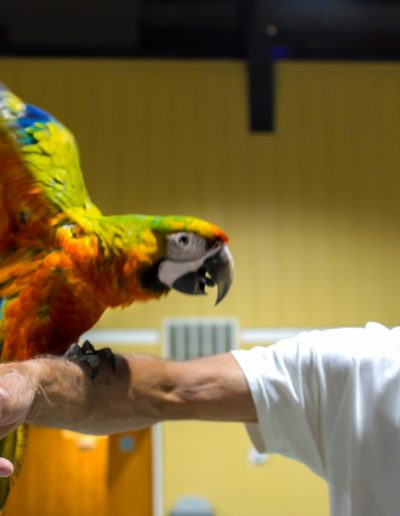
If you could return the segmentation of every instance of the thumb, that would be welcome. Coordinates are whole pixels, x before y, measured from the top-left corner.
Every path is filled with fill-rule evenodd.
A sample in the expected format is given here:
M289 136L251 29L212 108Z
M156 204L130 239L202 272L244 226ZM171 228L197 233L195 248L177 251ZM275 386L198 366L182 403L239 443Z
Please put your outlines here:
M14 471L14 467L12 463L7 459L3 458L0 458L0 477L7 477L11 475Z

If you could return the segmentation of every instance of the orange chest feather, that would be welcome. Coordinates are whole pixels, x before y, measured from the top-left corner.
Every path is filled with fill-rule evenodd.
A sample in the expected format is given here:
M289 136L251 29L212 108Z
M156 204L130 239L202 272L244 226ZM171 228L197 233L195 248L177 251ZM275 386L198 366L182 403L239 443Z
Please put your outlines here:
M2 270L4 278L15 278L10 282L6 281L0 288L0 297L6 298L6 305L1 326L1 335L3 342L0 360L21 360L43 353L63 354L72 343L77 342L80 336L94 325L107 307L126 306L136 301L145 301L151 298L160 297L161 293L147 291L143 286L140 277L140 265L134 255L129 257L125 256L108 260L92 252L78 257L78 251L84 249L75 243L74 254L68 247L68 253L62 250L52 252L46 256L38 258L35 264L22 260L6 269ZM81 239L80 245L85 245L85 239Z
M70 344L77 341L81 334L93 326L105 309L104 305L98 301L88 285L79 281L71 281L70 275L41 267L31 279L18 296L8 302L5 308L2 326L3 341L2 360L22 360L42 353L59 354L64 353Z

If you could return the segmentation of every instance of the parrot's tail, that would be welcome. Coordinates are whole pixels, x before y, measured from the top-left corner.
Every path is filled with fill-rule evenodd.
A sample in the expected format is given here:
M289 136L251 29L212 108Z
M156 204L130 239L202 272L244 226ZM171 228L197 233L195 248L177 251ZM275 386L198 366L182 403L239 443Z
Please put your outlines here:
M14 464L14 474L10 477L0 478L0 513L2 510L8 497L11 487L19 473L21 466L27 440L27 425L23 424L14 431L6 436L6 437L0 440L0 456L8 459Z

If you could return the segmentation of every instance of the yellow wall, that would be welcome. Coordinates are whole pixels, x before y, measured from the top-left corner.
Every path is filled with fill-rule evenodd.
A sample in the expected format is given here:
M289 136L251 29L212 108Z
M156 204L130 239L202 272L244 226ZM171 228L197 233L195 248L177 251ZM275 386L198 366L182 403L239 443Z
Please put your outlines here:
M277 131L272 134L249 134L247 127L246 81L244 64L237 62L193 62L7 60L0 60L0 77L23 97L52 111L74 131L80 144L85 177L93 199L107 212L192 213L215 221L229 233L238 271L233 291L223 304L215 308L212 299L191 299L175 294L160 303L107 313L99 324L105 327L160 327L163 317L178 315L232 315L238 317L242 327L291 326L330 326L361 323L373 319L390 325L398 323L398 294L400 290L399 183L400 66L396 64L316 63L280 63L277 67ZM222 516L313 514L328 514L323 485L301 467L274 457L267 465L257 470L246 465L246 454L250 445L241 427L187 423L165 425L165 496L167 508L179 494L201 483L202 493L210 497ZM189 453L198 470L187 466ZM311 500L306 502L306 493L314 493Z
M237 62L53 61L3 59L0 63L0 77L25 98L48 108L73 129L79 141L86 180L93 199L107 212L128 212L195 213L219 223L230 234L237 265L237 278L231 295L220 307L214 308L211 300L190 300L175 293L162 303L133 308L105 316L103 325L142 326L157 325L165 315L229 314L238 316L242 326L291 326L361 324L367 319L378 319L389 324L397 323L397 295L400 285L400 275L396 274L399 254L398 166L400 149L397 136L400 113L400 68L397 64L282 63L277 66L277 131L272 134L251 135L247 129L245 65Z

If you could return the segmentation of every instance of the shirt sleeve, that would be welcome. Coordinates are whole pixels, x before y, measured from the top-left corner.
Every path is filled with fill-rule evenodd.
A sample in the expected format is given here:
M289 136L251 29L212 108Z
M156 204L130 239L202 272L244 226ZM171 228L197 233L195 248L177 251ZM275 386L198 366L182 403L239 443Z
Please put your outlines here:
M281 454L303 462L319 475L324 475L324 453L321 438L319 415L322 395L320 376L310 342L310 338L299 337L281 341L275 345L267 347L256 347L249 351L239 350L232 352L247 380L257 412L258 422L245 425L255 447L260 451Z
M400 365L400 327L390 330L377 323L368 323L365 328L347 328L319 331L303 332L294 338L283 340L269 347L256 347L249 351L239 350L232 352L247 380L257 412L258 423L246 425L248 432L256 448L260 451L282 454L302 462L318 474L327 478L339 456L348 461L348 457L359 444L369 436L375 425L371 423L377 411L382 422L383 399L393 384L398 385Z

